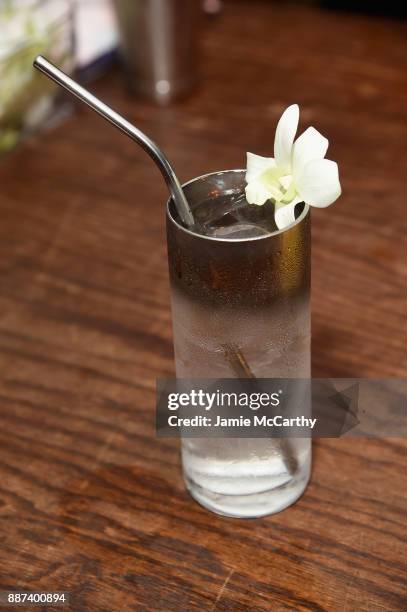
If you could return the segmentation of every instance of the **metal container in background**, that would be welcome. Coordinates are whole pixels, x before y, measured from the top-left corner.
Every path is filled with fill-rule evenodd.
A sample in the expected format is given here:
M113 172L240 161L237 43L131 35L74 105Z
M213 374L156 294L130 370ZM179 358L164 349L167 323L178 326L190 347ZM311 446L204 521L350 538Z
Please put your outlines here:
M135 93L162 104L166 104L188 93L197 82L197 57L201 8L201 0L115 0L121 40L121 49L130 90Z

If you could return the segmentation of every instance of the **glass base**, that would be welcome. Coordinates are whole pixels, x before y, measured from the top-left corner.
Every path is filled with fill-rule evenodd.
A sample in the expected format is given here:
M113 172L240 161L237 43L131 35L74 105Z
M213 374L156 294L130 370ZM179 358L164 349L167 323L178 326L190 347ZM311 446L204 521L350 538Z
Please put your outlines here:
M310 466L306 465L302 471L298 473L288 482L274 488L263 491L250 494L236 495L216 493L205 488L199 485L192 480L184 472L184 479L188 490L192 497L201 505L207 509L217 514L228 517L241 518L258 518L277 513L285 509L297 501L305 491L310 477Z

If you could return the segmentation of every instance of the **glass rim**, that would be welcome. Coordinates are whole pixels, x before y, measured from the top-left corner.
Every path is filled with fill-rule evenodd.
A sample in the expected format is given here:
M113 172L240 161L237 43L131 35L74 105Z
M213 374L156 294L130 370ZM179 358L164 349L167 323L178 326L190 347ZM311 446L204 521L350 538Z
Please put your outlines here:
M166 209L167 218L175 225L177 229L182 231L191 236L216 242L234 243L251 242L268 239L268 238L281 235L285 232L295 227L306 218L310 211L310 206L304 202L304 209L296 220L285 228L268 233L264 235L244 238L225 238L201 234L185 227L178 222L173 216L170 210L170 206L173 201L173 197L170 197L167 202ZM246 173L246 169L232 169L228 170L217 171L204 174L194 178L181 185L183 189L196 181L206 179L209 177L223 174L238 173L242 174Z

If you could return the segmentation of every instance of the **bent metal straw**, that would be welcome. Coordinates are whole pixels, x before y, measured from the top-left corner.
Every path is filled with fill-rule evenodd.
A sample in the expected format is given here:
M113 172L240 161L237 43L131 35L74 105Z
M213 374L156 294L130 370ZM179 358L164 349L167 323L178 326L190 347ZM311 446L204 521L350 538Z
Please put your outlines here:
M112 124L129 137L138 143L150 156L159 168L169 188L173 198L179 215L183 223L188 227L194 227L194 219L188 203L183 192L181 185L172 168L167 158L158 146L147 136L123 117L76 82L46 59L40 55L36 57L32 65L52 80L75 96Z
M245 378L256 379L256 377L252 371L239 347L233 344L225 344L222 347L226 359L237 376L239 378ZM276 438L274 442L281 452L284 465L290 475L295 475L298 466L298 463L291 447L290 440L289 438Z

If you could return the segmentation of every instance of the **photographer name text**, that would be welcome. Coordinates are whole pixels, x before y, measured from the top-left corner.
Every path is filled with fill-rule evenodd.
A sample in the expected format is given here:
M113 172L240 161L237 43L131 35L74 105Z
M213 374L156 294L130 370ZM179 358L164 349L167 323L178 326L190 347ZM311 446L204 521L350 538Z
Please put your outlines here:
M179 417L175 415L171 415L168 419L169 426L174 427L185 427L189 428L202 427L210 428L215 427L275 427L306 428L313 429L317 421L317 418L308 418L304 416L299 416L291 418L286 418L281 415L277 415L273 417L261 416L255 415L251 417L224 418L218 415L215 420L208 416L197 415L191 418Z

